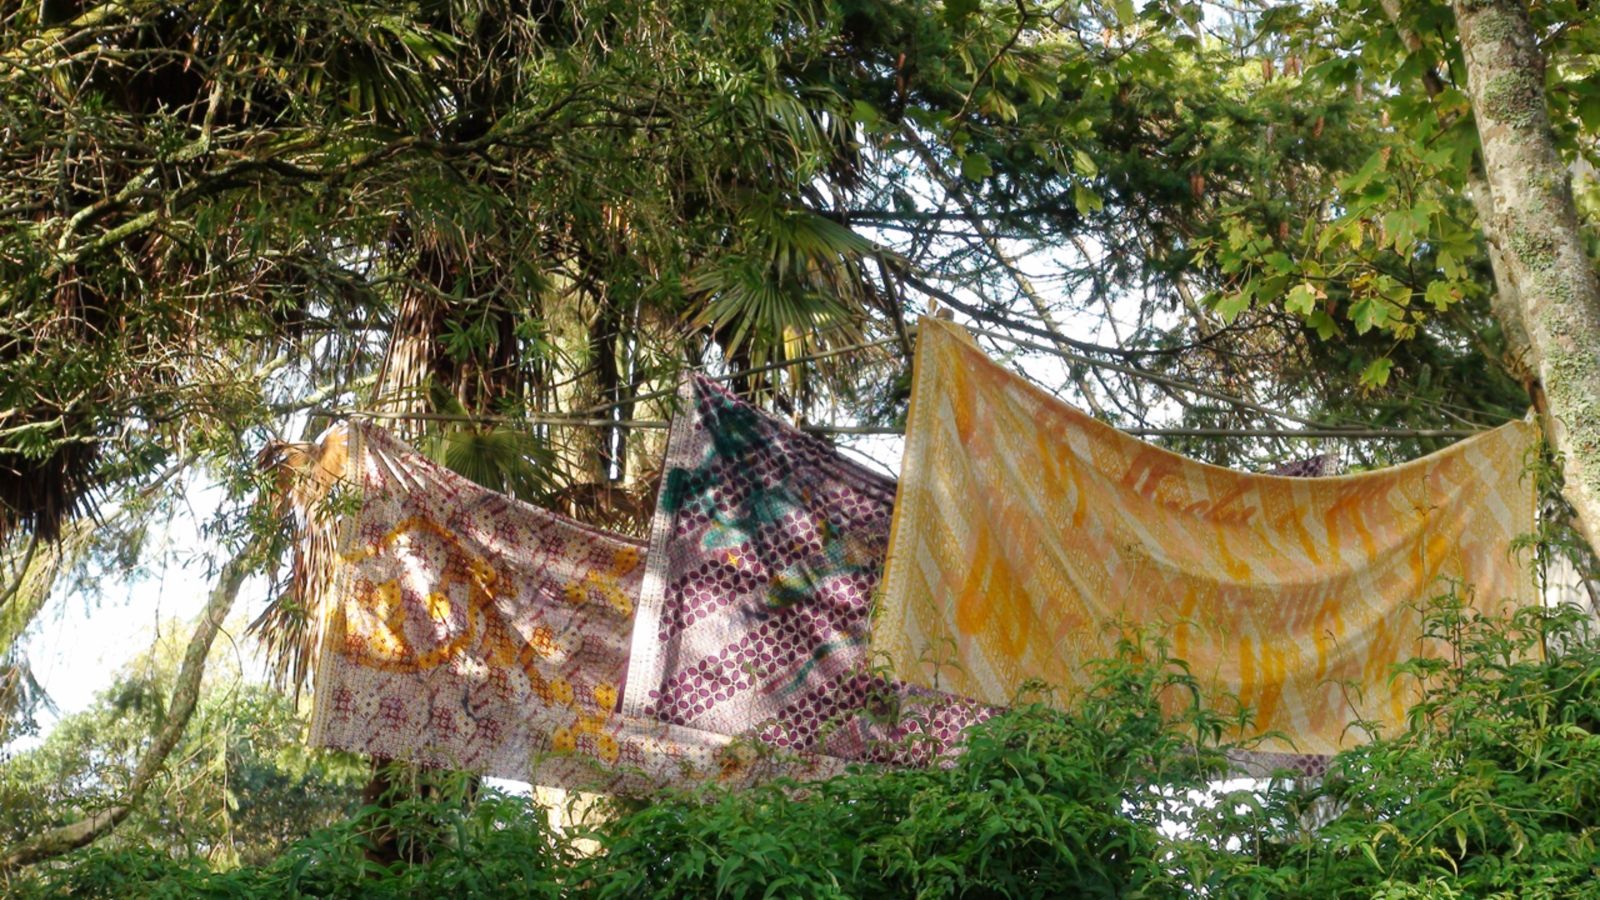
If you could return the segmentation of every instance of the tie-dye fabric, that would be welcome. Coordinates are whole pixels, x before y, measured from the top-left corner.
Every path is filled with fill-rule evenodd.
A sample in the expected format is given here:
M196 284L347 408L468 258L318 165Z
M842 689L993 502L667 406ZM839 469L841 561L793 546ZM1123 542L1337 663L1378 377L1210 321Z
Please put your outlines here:
M1265 777L1280 772L1293 772L1306 776L1316 777L1324 773L1331 757L1324 754L1315 754L1251 751L1234 754L1231 761L1242 774ZM1345 473L1344 465L1335 453L1326 452L1294 460L1266 469L1263 474L1295 478L1311 478L1332 477Z
M868 671L868 611L885 556L895 483L841 456L832 447L735 398L705 378L694 377L683 386L683 409L671 430L622 710L627 714L724 734L752 735L777 748L821 753L850 761L923 763L950 752L965 727L991 714L975 703L893 682Z
M835 760L777 754L731 737L616 714L646 549L640 542L612 535L479 487L425 459L377 428L351 425L347 475L360 503L343 532L318 656L311 743L560 787L632 793L709 781L740 785L779 775L803 778L824 776L843 769Z
M1358 718L1390 731L1400 725L1415 688L1408 679L1390 679L1393 664L1443 649L1424 637L1420 605L1455 581L1470 585L1472 605L1489 613L1531 599L1531 579L1512 551L1512 541L1533 528L1534 488L1522 470L1535 434L1531 424L1512 423L1403 466L1334 478L1297 479L1240 473L1192 461L1127 436L1073 409L988 359L957 326L929 319L919 334L907 444L881 603L871 642L901 678L994 703L1006 703L1030 678L1068 689L1085 683L1084 662L1109 656L1124 625L1168 632L1172 647L1211 693L1230 692L1255 711L1255 734L1282 733L1261 743L1262 751L1326 755L1359 740Z

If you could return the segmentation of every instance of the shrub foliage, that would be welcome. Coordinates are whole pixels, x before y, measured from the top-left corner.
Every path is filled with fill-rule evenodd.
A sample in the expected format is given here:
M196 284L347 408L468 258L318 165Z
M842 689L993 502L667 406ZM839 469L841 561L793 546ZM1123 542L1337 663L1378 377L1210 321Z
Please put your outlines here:
M1585 616L1574 611L1525 610L1506 620L1484 620L1450 601L1426 612L1434 632L1451 643L1454 659L1412 661L1393 675L1418 681L1423 693L1405 729L1339 755L1324 779L1228 780L1228 756L1247 714L1227 720L1208 710L1193 676L1156 641L1134 640L1098 667L1098 683L1059 711L1027 703L973 731L965 754L949 768L896 771L862 770L822 783L659 798L646 805L617 804L596 824L562 833L552 828L546 811L526 799L470 790L365 807L343 823L320 830L263 864L225 868L151 848L91 849L9 885L18 896L592 896L601 898L827 896L1003 897L1056 896L1401 897L1598 895L1600 801L1600 651L1587 641ZM402 861L379 864L369 852L378 836L399 836Z

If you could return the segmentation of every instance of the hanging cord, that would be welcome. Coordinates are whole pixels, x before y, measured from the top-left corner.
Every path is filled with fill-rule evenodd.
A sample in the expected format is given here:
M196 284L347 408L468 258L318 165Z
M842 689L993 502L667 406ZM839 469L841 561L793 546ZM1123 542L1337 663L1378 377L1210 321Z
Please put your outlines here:
M1142 437L1418 439L1423 438L1463 438L1479 433L1485 429L1401 429L1332 427L1309 418L1281 411L1199 384L1092 357L987 329L967 328L969 332L1067 360L1201 395L1264 415L1305 425L1303 429L1184 427L1138 427L1118 429L1127 434ZM530 415L518 416L391 412L350 409L313 409L311 414L332 417L461 422L465 423L549 425L553 427L667 429L669 422L657 419L624 420L596 417L604 412L637 403L674 396L677 387L642 393L626 399L593 406L571 415ZM727 381L897 342L897 335L710 377L718 381ZM903 428L854 425L800 425L800 431L828 435L902 435Z
M1272 408L1206 386L1028 340L1002 332L964 326L968 332L1081 364L1187 391L1263 415L1304 425L1306 429L1255 429L1138 427L1119 429L1128 434L1146 437L1318 438L1404 439L1468 437L1485 429L1389 429L1336 426ZM621 427L660 428L666 425L583 418L633 403L673 396L675 387L638 395L632 398L588 408L573 416L551 421L509 418L505 421L524 421L542 424L605 427L612 424ZM899 337L890 337L717 376L713 380L727 381L814 360L897 342ZM904 433L898 429L864 426L814 426L801 426L803 430L823 434L891 435ZM914 335L914 325L907 332Z
M708 376L717 381L728 381L815 361L898 342L898 335L838 348L748 368L718 376ZM678 389L674 387L636 395L614 402L593 406L580 411L579 415L595 415L614 409L642 402L674 396ZM616 423L623 426L627 423Z
M1332 428L1278 429L1180 428L1152 428L1118 428L1122 433L1143 437L1184 437L1293 438L1352 438L1371 439L1460 438L1480 434L1483 430L1463 429L1368 429ZM350 409L317 409L312 414L334 418L359 418L456 422L480 424L524 424L563 427L621 427L643 429L666 429L671 424L665 420L621 420L542 415L515 416L393 412ZM904 429L880 426L818 424L796 426L800 431L823 435L893 436L905 434Z

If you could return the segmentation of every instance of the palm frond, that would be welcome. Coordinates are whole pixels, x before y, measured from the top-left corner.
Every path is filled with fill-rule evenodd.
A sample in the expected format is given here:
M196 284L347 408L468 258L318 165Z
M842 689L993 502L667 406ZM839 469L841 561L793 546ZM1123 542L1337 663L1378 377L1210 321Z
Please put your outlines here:
M511 426L496 426L488 428L446 428L429 435L422 448L425 455L446 468L488 489L533 503L557 487L553 476L556 464L554 453L544 441L530 431Z
M786 207L761 198L749 202L742 220L743 231L733 250L697 270L688 280L689 292L701 301L694 324L727 333L730 347L747 349L756 361L791 358L820 348L822 334L829 333L844 341L858 341L873 288L864 268L864 261L886 255L877 245L843 225L804 208Z
M420 443L420 451L435 462L485 488L530 502L541 500L558 486L555 476L557 465L555 454L546 441L535 434L530 426L512 424L447 426L433 430ZM435 411L449 415L470 417L467 407L443 385L431 380L424 387Z
M97 522L79 517L63 524L56 542L48 542L37 534L0 559L0 657L8 654L47 604L58 578L71 569L87 554L98 534Z
M59 415L45 411L43 420L31 420L28 416L10 411L0 414L0 425L7 434L7 446L0 451L0 543L6 543L19 534L30 534L51 542L58 540L65 525L73 519L92 515L99 504L102 459L99 444L60 436L67 431Z

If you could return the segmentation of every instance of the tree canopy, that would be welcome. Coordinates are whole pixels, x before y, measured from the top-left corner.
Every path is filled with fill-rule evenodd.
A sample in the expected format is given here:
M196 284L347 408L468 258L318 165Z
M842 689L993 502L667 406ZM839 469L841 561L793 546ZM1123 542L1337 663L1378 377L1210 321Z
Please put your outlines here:
M183 752L189 708L210 715L197 686L211 641L246 572L269 572L279 600L256 628L274 648L294 648L306 624L289 579L281 481L263 464L352 410L374 414L471 479L620 531L644 528L674 379L688 367L725 374L740 392L797 419L892 429L904 415L915 316L941 308L972 324L988 349L1096 416L1212 462L1243 466L1309 452L1297 429L1378 431L1330 445L1355 466L1393 464L1536 408L1551 438L1555 468L1538 543L1592 576L1600 513L1600 293L1594 261L1600 254L1600 25L1583 0L1306 0L1228 4L1170 0L738 0L730 3L431 0L393 4L216 0L0 0L0 568L0 709L15 723L39 700L17 640L90 560L97 574L137 567L151 521L177 514L194 484L219 484L225 497L205 527L225 561L188 658L162 686L163 751ZM98 741L130 726L122 713L93 719ZM285 649L286 690L304 675Z

